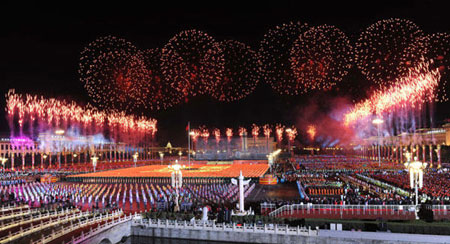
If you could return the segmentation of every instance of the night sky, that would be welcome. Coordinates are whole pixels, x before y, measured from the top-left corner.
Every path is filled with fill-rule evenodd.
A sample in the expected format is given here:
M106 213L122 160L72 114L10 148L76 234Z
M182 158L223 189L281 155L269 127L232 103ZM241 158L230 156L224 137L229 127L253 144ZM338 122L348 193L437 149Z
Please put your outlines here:
M26 4L21 2L14 4L2 4L0 16L0 93L5 95L9 88L15 88L18 92L40 94L50 97L73 99L81 103L86 103L90 101L77 72L80 53L84 46L101 36L112 35L126 39L143 49L161 47L174 35L184 29L197 29L205 31L217 40L234 39L245 43L256 49L265 32L271 27L290 21L300 21L313 25L328 24L335 25L346 33L353 43L366 27L379 20L394 17L410 19L423 29L425 33L442 32L450 32L449 2L443 1L374 1L370 3L363 1L352 3L345 1L309 1L308 5L300 1L271 1L269 5L258 1L249 4L244 1L232 1L196 3L191 2L144 5L107 2L101 5L94 6L89 3L68 5L61 0L60 5ZM158 119L158 136L161 144L166 143L169 138L173 144L185 143L183 133L188 120L195 126L204 125L221 128L232 126L272 123L296 124L303 108L313 103L317 105L318 111L327 112L332 105L329 101L342 97L351 100L364 97L366 88L371 85L355 68L336 89L326 93L322 92L293 97L279 96L267 85L262 84L248 97L240 101L232 103L220 103L205 97L193 98L190 102L165 111L153 113L149 112L145 115ZM437 105L436 120L441 121L450 117L449 103ZM0 131L4 134L9 133L4 111L5 99L1 98L0 103Z

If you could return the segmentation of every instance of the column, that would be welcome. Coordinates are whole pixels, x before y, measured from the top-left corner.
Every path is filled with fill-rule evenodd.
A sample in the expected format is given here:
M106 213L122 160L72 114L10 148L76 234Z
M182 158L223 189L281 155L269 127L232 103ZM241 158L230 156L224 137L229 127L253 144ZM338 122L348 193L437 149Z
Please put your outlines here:
M35 158L35 154L33 150L31 154L32 158L32 170L34 170Z
M429 146L429 153L430 167L433 167L433 149L434 151L433 146L431 143Z
M112 158L113 162L116 162L116 147L114 146L112 147L112 151L113 155L112 153Z
M400 163L403 163L403 146L400 146L399 155L400 153Z
M374 150L375 146L372 145L371 148L371 158L369 159L374 160L375 159L374 156Z
M23 149L22 154L22 170L26 169L25 168L25 152Z
M397 146L395 146L393 150L394 150L394 162L397 163L398 163L398 152L399 150Z
M422 161L425 162L426 162L426 147L423 143L422 145Z
M389 158L390 162L394 162L394 146L391 145L389 148L389 152L390 152Z
M416 156L418 161L420 159L419 156L420 155L419 150L419 144L416 144Z
M437 147L437 160L438 166L436 167L441 168L441 145L438 144Z
M385 149L383 145L379 145L380 149L379 148L380 152L380 155L379 156L382 161L384 158Z
M384 146L385 148L385 155L384 153L385 156L384 157L385 161L388 161L390 156L389 154L390 154L389 146Z
M58 159L58 169L62 168L61 167L61 153L60 151L57 155Z
M11 169L14 170L14 164L15 154L15 150L13 150L11 154Z

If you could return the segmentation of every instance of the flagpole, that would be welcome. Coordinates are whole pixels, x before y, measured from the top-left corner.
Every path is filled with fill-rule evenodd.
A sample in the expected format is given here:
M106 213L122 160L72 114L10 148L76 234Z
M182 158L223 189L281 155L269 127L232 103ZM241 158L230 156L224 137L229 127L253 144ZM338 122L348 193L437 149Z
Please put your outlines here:
M188 121L188 167L190 167L190 121Z

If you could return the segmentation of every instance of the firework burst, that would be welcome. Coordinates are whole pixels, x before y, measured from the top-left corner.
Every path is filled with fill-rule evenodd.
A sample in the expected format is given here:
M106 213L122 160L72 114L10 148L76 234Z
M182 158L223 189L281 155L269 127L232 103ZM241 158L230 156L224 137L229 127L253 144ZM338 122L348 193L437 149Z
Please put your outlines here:
M280 25L268 31L264 36L260 44L259 53L262 78L271 85L274 90L281 94L291 94L296 91L291 91L291 87L294 87L297 82L297 80L292 69L291 70L290 53L293 45L297 38L309 29L308 25L297 22L291 22L289 23Z
M257 85L259 76L257 63L258 61L256 53L248 46L240 42L232 40L219 42L220 47L223 51L225 62L223 75L221 80L215 83L214 89L212 91L212 96L218 100L227 102L239 100L245 97L253 91Z
M288 84L289 91L296 94L313 90L326 90L331 88L347 74L351 64L352 48L346 35L334 26L324 25L311 28L303 34L295 41L291 51L291 55L290 59L292 68L296 78L296 82Z
M416 24L408 20L400 19L389 19L379 21L367 28L360 36L356 44L355 53L355 60L357 65L363 74L369 79L383 86L387 85L406 74L410 67L404 62L402 57L405 56L409 46L415 42L418 38L422 37L423 33Z
M216 82L221 80L224 67L224 60L222 51L219 46L212 37L202 31L194 30L186 30L179 33L169 40L162 50L162 58L161 56L163 74L166 78L177 91L181 92L183 97L194 96L198 94L205 94L210 93Z

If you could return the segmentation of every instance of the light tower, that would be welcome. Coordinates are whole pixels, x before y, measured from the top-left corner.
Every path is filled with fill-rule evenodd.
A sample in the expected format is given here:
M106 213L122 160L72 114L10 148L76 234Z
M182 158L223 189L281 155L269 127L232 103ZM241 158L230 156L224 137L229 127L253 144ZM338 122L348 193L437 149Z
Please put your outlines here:
M417 208L418 204L418 189L422 188L423 186L423 172L425 169L427 165L427 163L423 163L417 160L417 157L414 158L414 161L411 162L411 153L407 152L409 153L406 153L407 161L404 165L408 169L410 177L410 187L415 189L415 197L416 215L416 219L418 219L417 211L419 210Z
M134 167L136 167L136 163L138 158L138 152L135 152L135 154L133 154Z
M161 164L162 166L163 163L164 153L160 151L159 153Z
M180 210L179 205L179 190L182 186L182 173L181 169L186 167L183 165L178 164L178 159L177 161L176 159L175 164L167 166L172 170L171 177L171 183L173 188L175 188L175 194L176 192L175 201L175 206L174 211L177 212Z
M8 159L5 157L0 157L1 162L2 166L2 169L4 172L5 168L5 164Z
M92 157L91 158L94 171L95 173L96 171L96 169L98 158L94 153L94 156Z
M385 122L380 118L377 118L373 120L372 123L377 126L377 141L378 155L379 167L381 167L381 158L380 137L380 125Z

